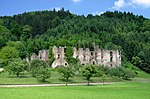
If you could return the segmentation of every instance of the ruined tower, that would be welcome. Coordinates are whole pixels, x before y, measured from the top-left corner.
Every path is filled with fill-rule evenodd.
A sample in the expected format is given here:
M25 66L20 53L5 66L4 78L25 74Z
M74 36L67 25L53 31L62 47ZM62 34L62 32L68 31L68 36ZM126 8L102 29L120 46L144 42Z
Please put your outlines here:
M52 68L58 67L59 66L64 66L68 65L67 61L65 59L65 47L61 47L57 48L55 45L53 48L54 59L55 58L54 62L52 64Z
M40 50L38 56L39 60L48 61L48 50Z

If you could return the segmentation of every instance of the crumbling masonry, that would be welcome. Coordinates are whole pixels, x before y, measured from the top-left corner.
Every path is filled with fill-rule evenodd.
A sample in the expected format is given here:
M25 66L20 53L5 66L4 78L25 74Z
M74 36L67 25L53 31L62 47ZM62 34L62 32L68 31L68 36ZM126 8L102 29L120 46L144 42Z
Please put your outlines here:
M73 57L78 59L81 65L82 63L82 65L89 64L98 65L102 65L110 67L114 67L122 65L121 64L121 55L119 51L117 50L104 50L104 49L102 50L98 48L94 49L94 51L90 51L89 48L84 48L86 49L80 48L78 50L75 48L74 47L74 52Z
M121 65L121 52L117 50L109 50L101 49L97 47L92 51L91 52L89 48L73 48L73 58L74 58L78 59L80 64L84 65L89 64L98 65L102 65L110 67L116 67ZM68 65L67 60L66 62L65 51L66 47L58 47L54 46L52 50L52 51L54 55L55 60L54 61L52 64L52 68L58 67L60 66L64 66ZM40 50L38 56L35 55L37 54L33 54L31 57L31 60L36 59L42 60L44 61L48 61L48 50Z

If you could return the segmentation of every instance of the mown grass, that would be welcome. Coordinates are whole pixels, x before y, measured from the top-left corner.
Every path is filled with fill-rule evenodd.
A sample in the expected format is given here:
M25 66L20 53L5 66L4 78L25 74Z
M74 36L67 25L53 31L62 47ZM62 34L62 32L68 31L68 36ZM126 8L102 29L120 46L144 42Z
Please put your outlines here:
M51 73L51 77L45 82L41 82L39 81L35 78L31 76L32 75L27 72L22 73L20 77L16 77L16 75L9 75L8 72L4 72L0 74L0 84L34 84L49 83L65 83L61 75L54 69L50 69ZM142 80L140 81L144 80L143 81L145 80L150 82L150 74L144 72L144 71L137 69L138 76L134 79L137 80ZM84 77L80 74L76 74L74 77L69 79L69 83L80 83L87 82ZM116 77L112 77L108 76L105 78L105 82L120 82L124 80L121 79ZM92 77L90 82L102 82L102 78L100 77Z
M66 83L63 79L63 77L56 71L52 71L51 73L51 77L45 82L41 82L36 79L37 78L32 77L29 73L25 73L20 76L21 77L16 77L16 75L9 75L8 72L1 73L0 76L0 84L34 84L49 83ZM85 78L81 75L75 75L74 77L69 79L69 83L82 83L87 82ZM109 76L105 78L105 81L108 82L113 82L122 81L122 80L116 77L109 77ZM100 77L92 77L90 82L102 82L102 78Z
M68 86L42 87L29 87L5 88L0 88L0 94L1 92L0 99L149 99L150 97L150 83L144 82L122 82L124 83L119 83L106 85L88 86Z

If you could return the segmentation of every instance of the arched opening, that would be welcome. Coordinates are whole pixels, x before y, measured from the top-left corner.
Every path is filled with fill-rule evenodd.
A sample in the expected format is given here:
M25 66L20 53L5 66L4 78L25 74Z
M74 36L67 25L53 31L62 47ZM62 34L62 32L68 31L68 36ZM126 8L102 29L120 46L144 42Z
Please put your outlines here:
M113 58L113 53L114 52L110 51L110 62L112 62Z
M95 64L94 60L92 64L95 65Z
M110 57L110 62L112 62L113 58L114 57Z
M60 59L60 54L58 54L58 59Z

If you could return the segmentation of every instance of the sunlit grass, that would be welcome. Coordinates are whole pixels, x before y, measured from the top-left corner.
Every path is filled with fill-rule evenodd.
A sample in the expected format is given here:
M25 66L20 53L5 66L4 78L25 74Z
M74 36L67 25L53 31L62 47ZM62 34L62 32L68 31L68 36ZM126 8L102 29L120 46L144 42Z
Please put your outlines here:
M1 92L0 99L149 99L150 95L150 85L149 83L139 82L122 82L124 83L119 83L106 85L88 86L66 86L48 87L26 87L8 88L0 88L0 94Z

